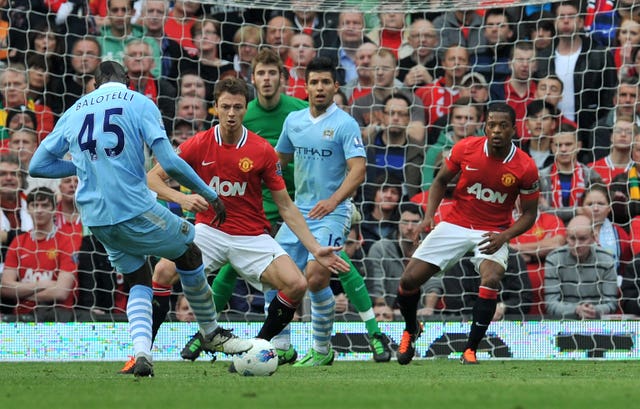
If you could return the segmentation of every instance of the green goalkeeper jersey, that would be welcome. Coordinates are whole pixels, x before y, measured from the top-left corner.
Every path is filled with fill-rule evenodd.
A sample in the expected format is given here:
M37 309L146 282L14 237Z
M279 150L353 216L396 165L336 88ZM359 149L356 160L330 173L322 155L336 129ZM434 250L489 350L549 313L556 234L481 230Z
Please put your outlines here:
M246 128L264 138L273 146L275 147L281 133L284 121L290 112L300 110L308 107L307 101L301 100L281 93L279 104L274 109L268 110L264 109L259 103L257 98L249 102L247 111L243 123ZM263 188L263 200L265 213L268 220L273 224L281 219L278 210L268 189ZM294 199L294 192L293 163L290 163L283 171L283 175L289 195Z

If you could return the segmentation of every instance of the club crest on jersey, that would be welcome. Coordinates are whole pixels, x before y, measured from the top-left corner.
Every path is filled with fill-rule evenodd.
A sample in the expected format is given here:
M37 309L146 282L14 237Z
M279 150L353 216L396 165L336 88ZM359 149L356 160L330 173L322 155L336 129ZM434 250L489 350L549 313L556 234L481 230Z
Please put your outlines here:
M254 162L250 159L246 157L241 159L240 160L238 164L239 165L239 169L243 172L249 172L253 168Z
M512 186L516 181L517 180L515 176L511 173L507 173L502 175L501 180L502 184L506 187Z
M328 129L324 129L322 136L323 139L329 140L333 140L335 132L336 131L332 128L326 128Z
M49 249L46 254L47 254L47 258L50 260L55 260L57 257L57 250L55 249Z

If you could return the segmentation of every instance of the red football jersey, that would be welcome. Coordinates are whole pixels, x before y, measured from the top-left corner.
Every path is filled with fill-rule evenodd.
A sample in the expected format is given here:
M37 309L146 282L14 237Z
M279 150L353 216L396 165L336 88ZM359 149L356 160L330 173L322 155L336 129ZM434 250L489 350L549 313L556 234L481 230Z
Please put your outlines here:
M588 166L596 171L602 178L602 182L608 185L614 178L620 174L625 173L629 169L629 165L622 167L615 167L608 155L602 158L590 163Z
M66 237L57 232L46 239L34 241L30 233L24 233L16 237L11 243L6 256L5 267L17 268L19 280L23 282L50 281L56 281L58 276L59 272L72 272L77 279L77 267L72 258L74 251L74 243ZM36 305L35 301L21 300L16 309L17 314L29 313ZM56 305L68 308L73 308L76 297L75 288L63 303Z
M511 223L516 198L520 195L523 200L534 199L539 196L539 177L535 161L524 152L512 144L510 152L504 160L489 156L487 137L468 137L455 144L445 162L449 170L455 173L460 172L460 176L453 195L454 205L444 221L468 228L483 230L505 230Z
M266 218L263 207L262 184L271 190L277 191L286 189L277 155L273 147L263 138L243 127L243 135L236 145L223 144L218 127L198 133L179 146L179 154L196 172L202 179L218 193L226 208L227 220L217 228L230 235L257 235L269 232L271 227ZM216 214L210 206L207 211L198 213L196 217L196 223L211 224Z

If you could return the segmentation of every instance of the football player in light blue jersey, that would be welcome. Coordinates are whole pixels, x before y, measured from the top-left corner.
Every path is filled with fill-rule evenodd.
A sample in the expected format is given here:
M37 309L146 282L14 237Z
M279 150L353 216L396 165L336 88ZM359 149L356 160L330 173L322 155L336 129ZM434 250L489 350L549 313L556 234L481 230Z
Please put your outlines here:
M101 62L96 75L96 90L81 98L65 112L50 135L41 144L31 160L29 171L33 177L61 178L77 174L79 181L76 197L83 223L103 244L115 269L123 274L130 289L127 313L136 358L134 376L153 376L151 352L152 293L151 284L151 269L146 257L150 254L174 260L177 266L184 292L193 310L205 340L207 350L229 353L241 353L251 348L251 341L240 339L218 325L211 290L206 281L200 250L193 242L195 232L193 226L157 203L155 196L147 187L143 153L144 143L148 144L163 167L173 178L203 196L215 210L217 222L222 224L227 214L215 191L205 184L187 164L175 154L164 129L159 110L150 99L139 93L127 89L128 78L122 65L112 61ZM68 152L71 160L63 159Z
M276 147L283 167L294 160L295 203L299 207L316 239L323 245L343 245L350 226L351 211L350 198L365 179L365 151L356 121L333 102L333 97L339 88L336 78L335 68L328 58L316 58L310 62L306 70L306 86L309 97L309 108L289 114L283 126L283 130ZM293 366L313 366L330 365L334 359L334 352L330 344L335 312L335 300L329 283L332 272L319 264L300 243L285 223L276 235L276 239L306 274L310 292L313 333L313 347L305 357Z

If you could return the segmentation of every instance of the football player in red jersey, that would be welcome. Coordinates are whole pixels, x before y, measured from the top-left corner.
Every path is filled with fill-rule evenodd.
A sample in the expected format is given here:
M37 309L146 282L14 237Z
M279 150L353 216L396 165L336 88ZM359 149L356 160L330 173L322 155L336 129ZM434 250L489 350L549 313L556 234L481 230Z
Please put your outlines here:
M469 251L474 251L473 262L481 277L478 299L473 309L473 320L468 340L461 361L465 364L476 364L476 348L484 336L496 309L498 291L507 263L509 240L528 230L536 220L539 191L538 171L534 160L510 141L515 134L516 115L514 109L502 102L489 105L485 127L485 137L468 137L455 144L430 187L427 210L422 224L429 234L414 253L402 276L398 290L397 300L406 325L397 355L399 364L406 366L415 356L415 342L422 332L422 326L417 320L417 307L420 296L420 286L435 274L450 267ZM435 227L434 216L449 182L459 175L453 194L454 201L450 213ZM522 216L511 224L513 210L518 196L521 200Z
M266 320L256 337L268 340L279 333L290 321L307 288L307 283L302 273L282 248L269 234L271 227L264 213L262 190L263 183L269 188L283 219L309 251L315 255L320 263L334 272L349 270L349 265L336 254L342 247L322 247L310 232L302 215L287 192L277 154L268 141L245 128L242 123L247 109L248 89L243 79L229 78L218 81L216 85L214 95L220 125L198 133L180 145L177 152L196 172L206 183L218 192L227 210L227 219L223 225L214 225L215 213L202 196L195 194L187 195L168 186L165 182L170 176L158 165L147 174L150 188L158 193L160 199L178 203L184 208L197 213L195 241L201 250L205 266L216 270L228 262L250 284L261 291L273 288L279 290L277 296L270 304ZM159 263L169 264L162 269L171 269L171 261L163 258Z

